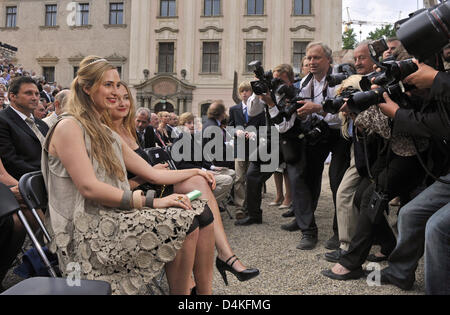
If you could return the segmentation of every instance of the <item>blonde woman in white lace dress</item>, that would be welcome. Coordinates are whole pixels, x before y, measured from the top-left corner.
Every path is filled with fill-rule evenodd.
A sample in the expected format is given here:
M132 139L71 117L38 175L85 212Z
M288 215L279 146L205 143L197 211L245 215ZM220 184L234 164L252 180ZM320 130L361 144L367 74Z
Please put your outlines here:
M212 294L212 268L207 268L206 275L196 268L196 261L206 255L213 264L214 242L199 242L198 230L195 226L195 217L210 209L205 206L205 201L196 201L191 204L185 195L176 194L161 199L153 198L152 194L142 195L139 191L131 192L126 176L127 169L150 182L169 185L179 183L192 187L196 184L216 186L213 177L205 172L197 170L171 171L154 169L127 146L122 144L120 136L99 122L102 112L117 102L117 92L120 85L120 78L117 70L104 59L90 55L82 61L77 76L73 82L66 115L49 131L44 147L42 168L49 195L48 225L53 235L53 241L49 248L57 253L61 270L66 275L79 267L82 278L104 280L111 283L114 294L146 294L146 284L165 267L171 294L189 294L190 273L201 275L196 279L197 293ZM213 229L210 229L212 239L214 239Z

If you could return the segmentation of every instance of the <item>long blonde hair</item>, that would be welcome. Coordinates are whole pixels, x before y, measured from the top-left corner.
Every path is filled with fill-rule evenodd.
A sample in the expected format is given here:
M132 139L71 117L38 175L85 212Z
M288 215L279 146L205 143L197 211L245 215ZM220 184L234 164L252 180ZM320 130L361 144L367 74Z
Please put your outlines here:
M125 87L126 90L129 97L130 103L129 113L127 115L123 120L122 124L125 129L130 137L137 141L136 129L135 124L135 104L132 93L129 87L125 82L121 81L121 86ZM105 110L102 115L102 120L108 127L112 129L118 133L120 133L120 131L116 129L112 122L110 110Z
M352 88L361 91L360 85L359 84L361 80L362 76L360 75L355 75L351 76L347 79L343 81L341 86L339 90L337 91L337 95L340 95L344 90L348 88ZM347 140L351 138L350 134L349 136L348 128L350 121L349 117L344 115L342 112L338 114L342 122L341 127L341 132L343 136Z
M112 134L102 123L98 114L95 110L96 106L91 96L86 93L84 89L91 89L94 93L101 84L105 73L116 68L100 57L94 56L88 56L81 61L77 76L73 81L71 85L71 91L67 105L67 113L77 119L82 125L91 139L91 152L93 157L106 172L110 177L118 177L121 181L125 180L125 173L118 157L114 154L113 147L115 140Z

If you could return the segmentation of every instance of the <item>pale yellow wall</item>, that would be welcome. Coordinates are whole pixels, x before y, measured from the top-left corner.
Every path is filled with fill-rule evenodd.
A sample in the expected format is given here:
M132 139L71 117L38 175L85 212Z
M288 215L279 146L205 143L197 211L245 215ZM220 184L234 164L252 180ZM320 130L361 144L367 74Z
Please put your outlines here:
M131 38L130 83L135 84L142 83L144 79L143 70L148 69L153 76L157 71L157 48L159 42L175 41L175 75L181 80L181 69L187 70L186 81L198 88L193 92L192 111L198 115L201 104L216 99L223 99L228 107L234 105L232 98L232 90L234 71L238 71L239 81L253 78L251 74L245 72L245 41L264 41L264 66L268 69L282 63L292 63L293 41L324 41L334 50L340 50L342 29L342 0L313 0L311 16L292 16L293 0L265 0L265 14L261 16L246 16L246 0L228 0L222 1L221 17L202 17L203 0L189 0L177 1L177 18L159 18L159 1L133 0L132 11L138 18L131 20ZM200 74L202 50L202 44L204 40L219 41L220 49L220 70L218 74ZM254 29L247 33L242 30L253 26L258 26L268 31L266 32ZM304 28L294 31L289 30L299 25L315 28L314 32ZM199 31L208 27L214 27L219 30L211 29L205 32ZM164 32L156 32L165 28Z
M292 63L293 41L324 41L334 50L339 50L341 46L342 20L342 0L312 0L312 16L292 16L293 0L265 0L265 14L261 16L246 16L246 0L222 0L221 17L202 17L203 0L177 0L177 18L159 18L159 0L125 0L125 28L105 28L104 24L108 24L108 3L114 0L90 0L91 6L90 24L93 28L71 30L66 22L67 14L65 10L69 0L54 1L44 0L28 1L0 0L0 27L5 25L5 8L7 4L18 4L18 31L0 29L0 40L20 48L16 59L28 69L35 69L40 75L41 67L36 61L36 57L53 56L59 59L56 65L56 81L67 87L72 79L73 68L67 59L73 56L94 54L106 57L114 54L127 58L123 68L123 78L134 85L144 82L143 69L149 69L151 78L157 73L157 49L159 41L175 41L175 76L181 80L181 69L187 70L186 82L197 87L193 92L192 111L197 115L201 104L211 100L223 99L228 107L234 105L232 98L232 90L234 71L238 71L239 81L251 79L254 75L245 72L245 44L247 40L264 42L264 66L268 69L282 63ZM216 74L200 74L202 50L201 42L207 40L220 41L220 72ZM44 4L58 3L58 30L42 30L38 27L44 25ZM266 32L256 29L246 32L242 30L254 26L268 30ZM292 31L298 25L305 25L308 27ZM219 30L211 29L204 32L199 31L209 27L214 27ZM312 32L307 28L316 28ZM164 28L169 28L160 32Z
M65 9L70 1L66 0L51 1L47 0L25 1L4 1L0 1L0 26L5 27L5 7L11 5L17 5L18 9L17 24L18 30L0 29L0 41L5 42L19 48L16 58L27 70L34 70L38 75L42 74L41 66L35 58L50 56L59 58L55 66L55 78L58 83L64 86L69 86L73 78L73 66L67 59L76 56L98 55L106 58L114 54L128 59L122 67L123 79L128 80L129 70L128 66L129 52L129 37L130 27L129 22L131 17L130 6L130 0L124 0L124 23L129 24L124 28L105 28L104 24L109 24L109 3L114 0L99 0L81 1L85 3L90 2L90 10L89 23L92 27L88 28L70 29L66 19L71 12ZM57 4L58 8L57 22L58 28L53 29L41 29L45 24L45 4Z

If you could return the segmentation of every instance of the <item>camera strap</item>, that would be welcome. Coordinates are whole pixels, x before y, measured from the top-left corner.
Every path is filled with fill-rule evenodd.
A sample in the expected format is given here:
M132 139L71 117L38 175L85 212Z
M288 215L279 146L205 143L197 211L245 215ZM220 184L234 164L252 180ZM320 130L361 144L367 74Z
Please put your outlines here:
M362 136L364 151L365 162L369 178L371 181L375 181L375 180L371 172L369 159L368 156L367 138L367 136L365 132L364 131ZM356 126L355 127L356 129Z
M414 148L415 152L420 164L427 174L429 176L434 180L442 183L450 185L450 181L447 181L439 178L433 174L432 173L425 164L422 158L418 149L417 150L418 146L415 138L411 136L412 140L413 140Z
M328 94L328 91L329 83L326 77L332 73L332 68L330 67L328 71L327 76L325 76L325 79L324 87L321 93L323 98L323 100L325 100ZM315 95L315 89L314 80L312 80L311 87L311 102L315 103L314 102L316 97L317 97L321 94L318 95ZM314 76L311 73L312 77Z

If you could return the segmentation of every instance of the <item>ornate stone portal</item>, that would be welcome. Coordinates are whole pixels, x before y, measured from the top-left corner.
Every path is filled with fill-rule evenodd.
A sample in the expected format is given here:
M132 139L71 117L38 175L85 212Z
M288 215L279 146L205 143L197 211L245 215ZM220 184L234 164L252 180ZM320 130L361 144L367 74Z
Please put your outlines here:
M171 75L162 74L154 77L140 84L134 86L137 92L136 96L139 107L144 107L149 108L152 112L169 111L178 114L189 111L192 111L192 107L193 91L197 88Z

